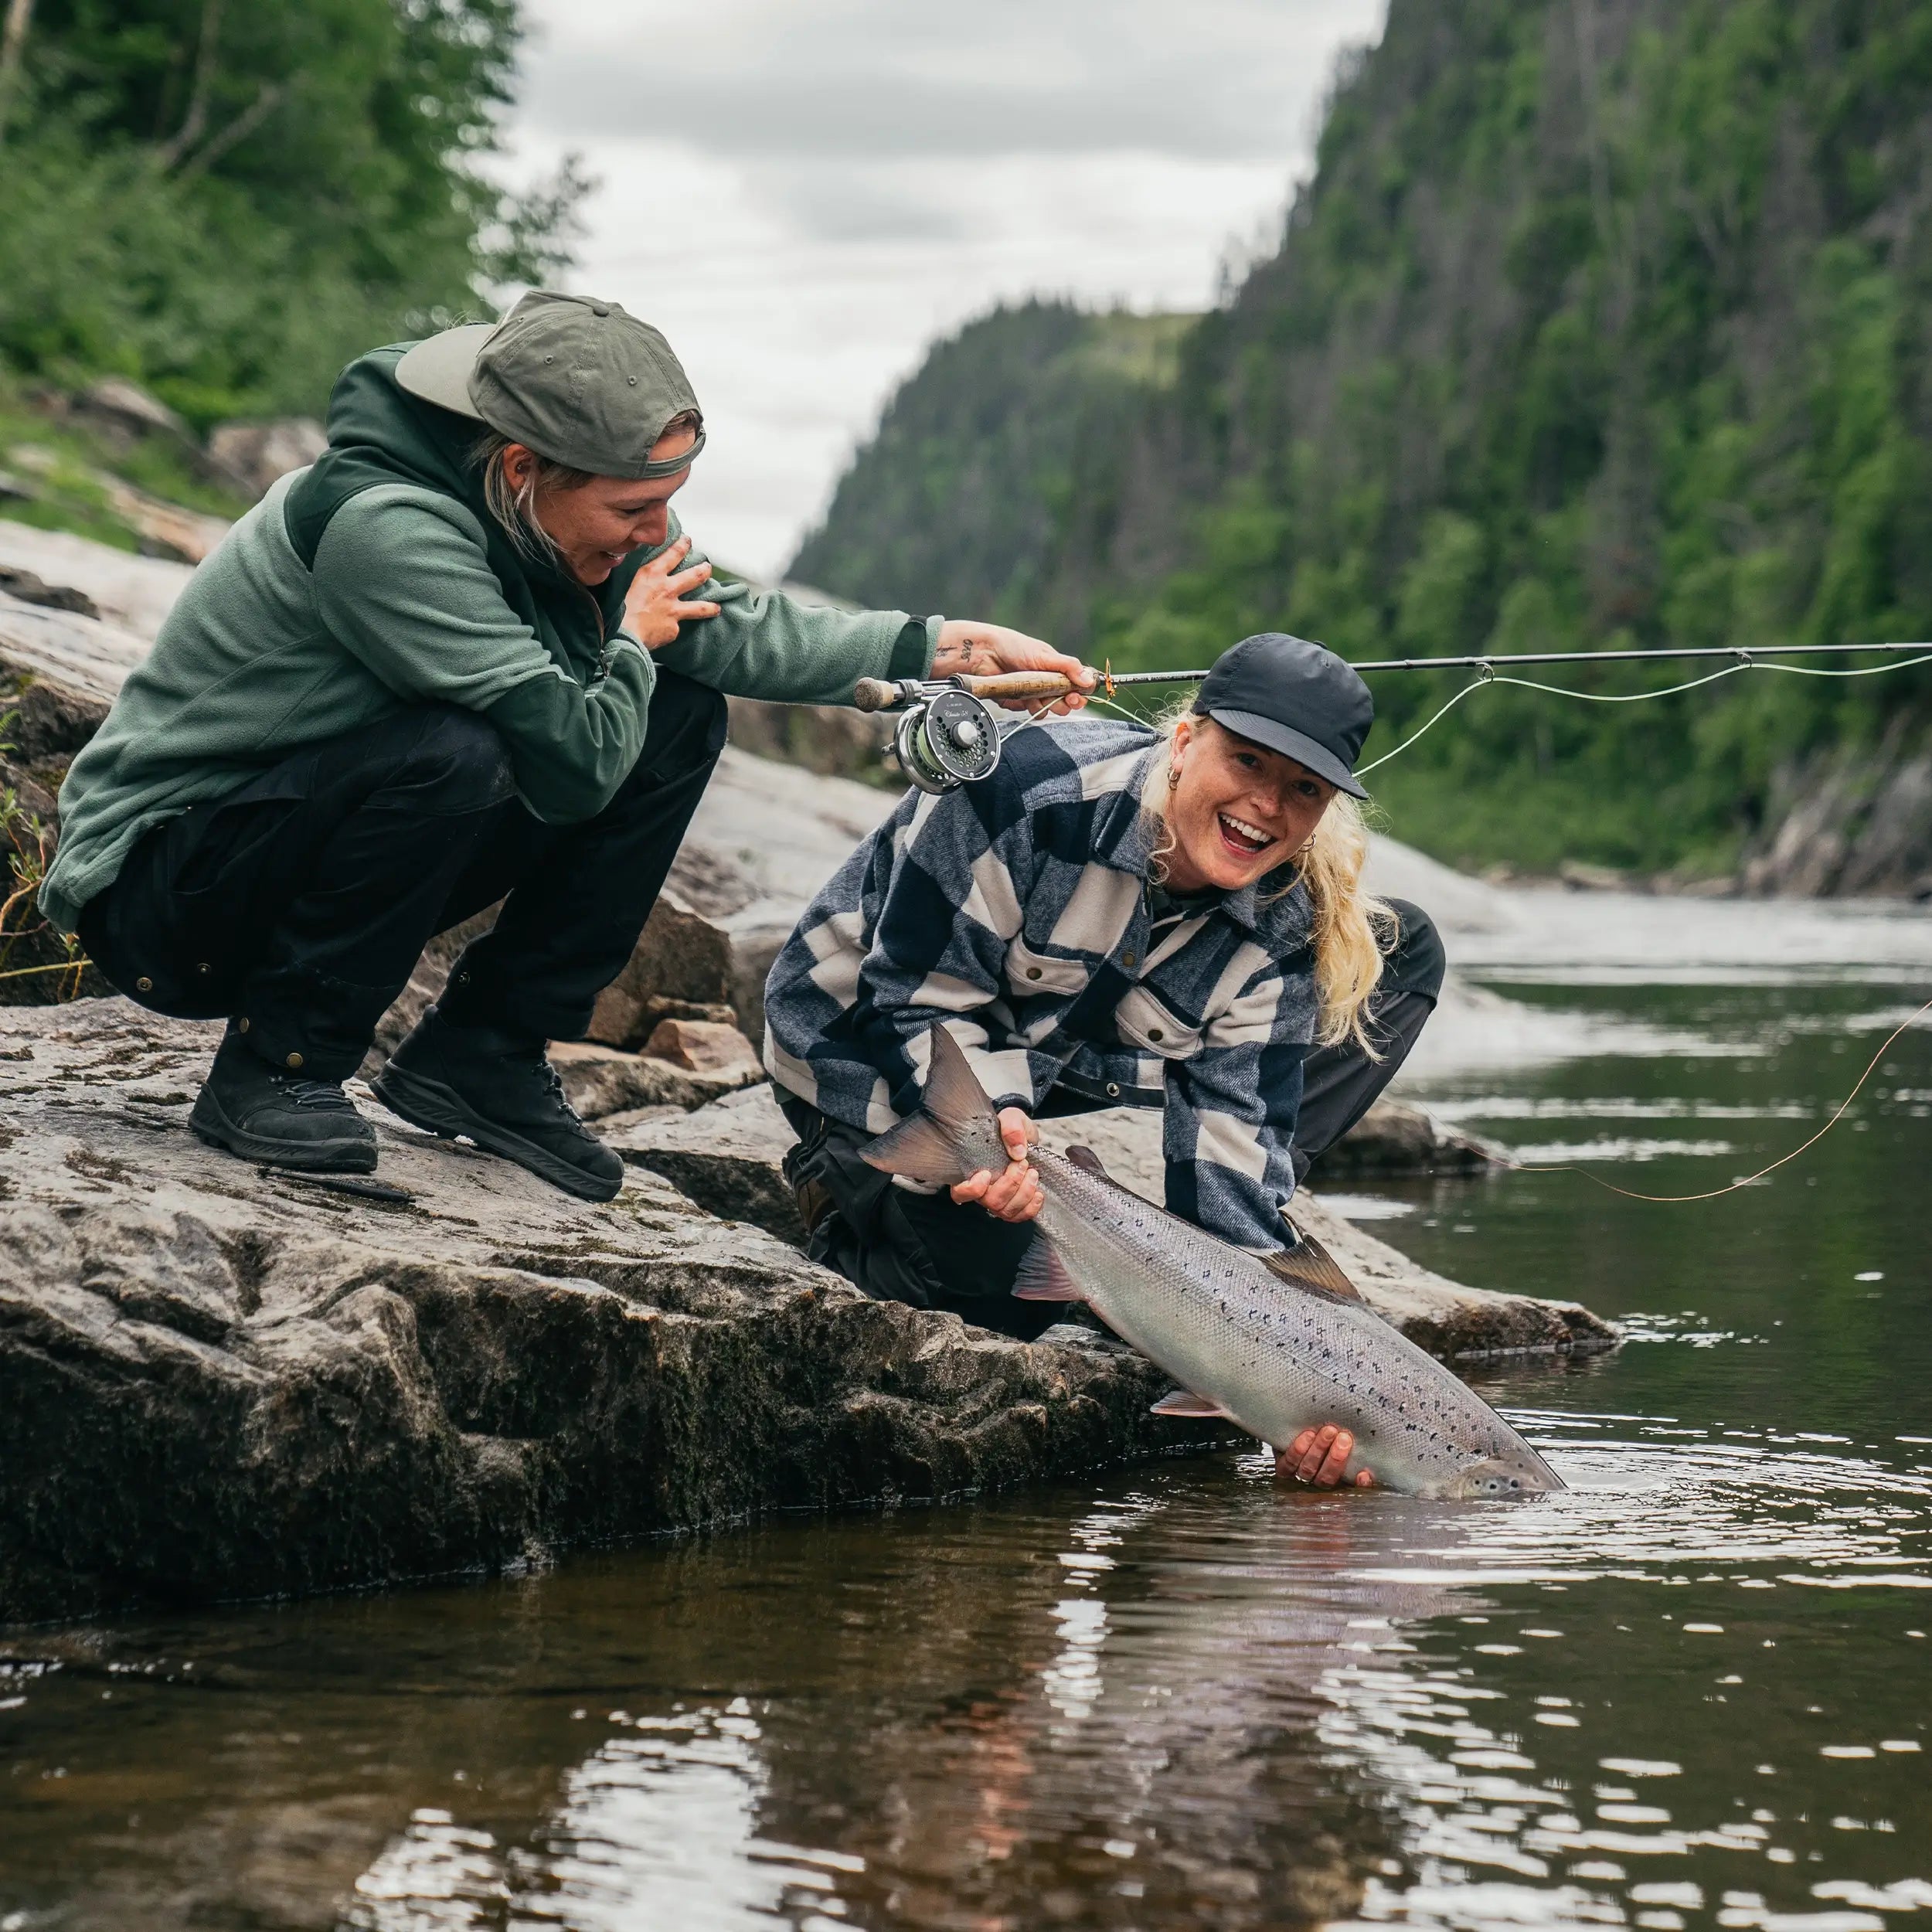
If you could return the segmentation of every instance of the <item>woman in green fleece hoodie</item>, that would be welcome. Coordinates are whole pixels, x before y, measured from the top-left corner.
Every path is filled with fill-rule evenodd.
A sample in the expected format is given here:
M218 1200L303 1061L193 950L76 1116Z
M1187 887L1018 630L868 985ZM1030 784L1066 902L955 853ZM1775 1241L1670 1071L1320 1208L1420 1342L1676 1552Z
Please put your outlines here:
M586 1199L614 1196L624 1169L568 1107L544 1055L547 1041L583 1035L597 994L628 961L724 742L726 692L799 703L845 702L858 679L1037 668L1092 675L1039 641L1001 628L890 612L838 613L711 578L668 507L705 441L696 398L663 336L613 304L533 292L507 318L369 352L345 370L332 400L328 452L274 488L199 570L62 788L60 846L41 900L124 993L159 1012L229 1023L190 1119L202 1138L251 1160L316 1170L372 1171L376 1141L342 1090L429 937L503 899L497 923L456 961L444 996L393 1055L375 1089L389 1108L438 1134L463 1134Z

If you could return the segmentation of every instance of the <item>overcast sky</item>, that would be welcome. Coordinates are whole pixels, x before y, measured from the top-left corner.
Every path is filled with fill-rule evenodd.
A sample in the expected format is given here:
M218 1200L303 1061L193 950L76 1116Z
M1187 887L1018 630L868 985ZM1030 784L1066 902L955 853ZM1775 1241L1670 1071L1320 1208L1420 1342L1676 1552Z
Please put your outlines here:
M782 567L890 393L934 339L1003 298L1062 294L1090 304L1198 308L1213 301L1220 267L1271 240L1293 182L1303 176L1337 53L1378 36L1386 0L708 0L702 9L623 0L529 0L533 32L509 162L524 177L576 150L600 181L570 287L611 297L664 328L685 364L707 414L708 447L679 502L687 523L720 559L760 573Z

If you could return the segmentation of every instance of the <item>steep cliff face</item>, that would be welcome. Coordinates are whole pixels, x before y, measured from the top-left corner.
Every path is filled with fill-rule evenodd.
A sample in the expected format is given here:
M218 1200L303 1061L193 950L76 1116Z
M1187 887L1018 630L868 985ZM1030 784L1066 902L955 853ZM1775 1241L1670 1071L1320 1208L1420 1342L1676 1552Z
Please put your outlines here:
M1932 622L1932 235L1926 216L1932 125L1932 15L1903 0L1490 0L1451 9L1393 0L1383 42L1340 73L1314 180L1296 202L1278 252L1181 340L1172 379L1139 392L1129 420L1075 415L1049 469L1067 483L1033 502L1049 539L1026 579L1026 621L1128 665L1198 662L1253 628L1279 627L1321 638L1352 655L1920 638ZM1923 819L1872 800L1924 747L1932 679L1910 670L1842 682L1767 674L1614 713L1515 689L1487 692L1377 780L1400 829L1447 857L1550 867L1562 856L1710 874L1754 865L1760 881L1910 890L1932 865ZM845 515L866 474L903 451L891 415L812 543L815 577L859 595L875 594ZM1885 825L1883 863L1801 868L1774 856L1793 809L1823 812L1849 851L1866 836L1872 808ZM1439 705L1453 685L1380 679L1383 749ZM1805 777L1852 760L1866 784L1851 818L1821 803ZM1666 682L1656 675L1577 673L1563 681L1607 694ZM996 597L1007 578L959 587ZM901 519L944 518L907 500Z

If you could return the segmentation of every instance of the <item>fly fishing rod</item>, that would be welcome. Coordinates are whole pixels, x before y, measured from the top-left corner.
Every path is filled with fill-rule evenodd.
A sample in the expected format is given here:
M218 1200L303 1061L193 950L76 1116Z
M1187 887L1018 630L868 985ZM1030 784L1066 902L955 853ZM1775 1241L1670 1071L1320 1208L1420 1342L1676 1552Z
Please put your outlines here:
M1077 687L1056 672L1019 672L937 680L862 679L854 688L853 703L862 712L896 715L893 751L908 781L923 791L940 794L989 777L998 765L1003 741L991 706L1034 699L1046 704L1077 693ZM1521 666L1722 659L1741 671L1768 661L1805 656L1932 655L1932 642L1726 647L1677 647L1393 658L1355 662L1352 668L1362 674L1461 669L1481 673L1478 682L1491 682ZM1094 691L1106 699L1128 686L1200 682L1209 674L1203 669L1116 674L1103 668Z

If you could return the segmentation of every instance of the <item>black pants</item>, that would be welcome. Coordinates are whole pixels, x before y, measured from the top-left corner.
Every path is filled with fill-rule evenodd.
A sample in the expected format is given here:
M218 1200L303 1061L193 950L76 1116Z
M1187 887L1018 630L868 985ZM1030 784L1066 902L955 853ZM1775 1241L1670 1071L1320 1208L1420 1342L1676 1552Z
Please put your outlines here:
M1029 1339L1065 1315L1058 1304L1016 1301L1011 1291L1020 1260L1033 1236L1032 1225L1003 1223L975 1206L956 1206L947 1194L913 1194L864 1163L859 1151L872 1137L829 1119L808 1104L780 1090L779 1103L800 1139L785 1163L809 1230L808 1252L873 1297L953 1311L983 1326ZM1304 1061L1304 1091L1291 1154L1298 1182L1314 1162L1358 1121L1386 1087L1413 1046L1438 997L1446 966L1440 940L1427 915L1410 903L1392 901L1399 920L1369 1012L1368 1032L1381 1059L1373 1060L1355 1043L1310 1049ZM1093 1111L1094 1104L1056 1090L1038 1111L1043 1119Z
M406 983L427 940L509 895L493 930L471 944L456 963L440 1005L452 1019L548 1039L581 1037L598 992L622 971L658 893L725 740L726 703L718 692L660 669L641 757L607 806L590 820L556 827L538 821L515 797L510 763L497 733L478 713L444 706L408 709L366 730L307 747L219 801L192 808L148 834L77 921L86 950L116 987L145 1006L180 1017L245 1019L249 1041L269 1062L329 1081L347 1078L362 1060L379 1017Z

